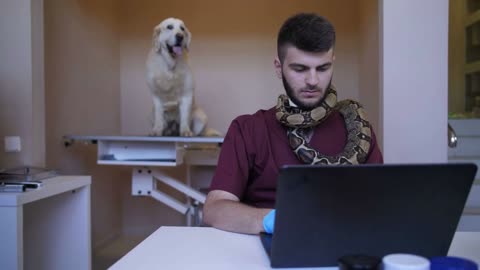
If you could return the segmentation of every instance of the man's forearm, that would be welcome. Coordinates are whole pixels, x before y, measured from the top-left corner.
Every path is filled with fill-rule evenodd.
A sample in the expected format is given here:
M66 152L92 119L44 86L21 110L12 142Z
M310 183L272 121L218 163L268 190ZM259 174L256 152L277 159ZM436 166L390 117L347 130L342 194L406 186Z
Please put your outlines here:
M264 231L262 222L264 217L271 209L255 208L236 201L226 200L217 200L204 206L204 223L223 230L242 233L253 234L257 234Z

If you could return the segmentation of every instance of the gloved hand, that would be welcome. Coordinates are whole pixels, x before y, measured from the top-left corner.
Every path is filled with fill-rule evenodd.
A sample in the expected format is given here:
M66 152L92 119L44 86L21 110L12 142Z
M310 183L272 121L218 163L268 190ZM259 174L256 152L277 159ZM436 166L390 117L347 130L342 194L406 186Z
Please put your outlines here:
M272 234L274 230L275 216L275 209L272 209L268 214L264 216L263 221L263 226L266 233Z

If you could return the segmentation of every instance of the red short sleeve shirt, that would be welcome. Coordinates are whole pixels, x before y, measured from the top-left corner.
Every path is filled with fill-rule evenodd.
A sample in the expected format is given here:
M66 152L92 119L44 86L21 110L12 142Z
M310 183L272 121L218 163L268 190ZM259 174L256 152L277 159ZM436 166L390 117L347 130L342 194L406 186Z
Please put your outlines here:
M275 118L275 109L260 110L254 114L240 116L233 120L223 142L217 167L209 190L221 190L229 192L235 195L244 203L257 207L273 208L275 203L276 182L280 167L284 165L302 164L291 149L287 137L287 128L281 125ZM343 118L338 112L334 112L323 122L314 128L314 132L309 145L324 155L335 155L342 152L346 143L347 135ZM383 163L383 158L376 142L375 135L372 134L372 145L366 163Z

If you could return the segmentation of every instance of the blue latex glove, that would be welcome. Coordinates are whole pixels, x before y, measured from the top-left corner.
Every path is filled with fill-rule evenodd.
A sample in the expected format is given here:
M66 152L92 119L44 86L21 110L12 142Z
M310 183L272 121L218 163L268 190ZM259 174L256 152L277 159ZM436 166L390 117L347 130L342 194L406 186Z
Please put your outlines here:
M264 216L263 221L263 226L266 233L272 234L274 230L275 216L275 209L273 210L271 210L268 214Z

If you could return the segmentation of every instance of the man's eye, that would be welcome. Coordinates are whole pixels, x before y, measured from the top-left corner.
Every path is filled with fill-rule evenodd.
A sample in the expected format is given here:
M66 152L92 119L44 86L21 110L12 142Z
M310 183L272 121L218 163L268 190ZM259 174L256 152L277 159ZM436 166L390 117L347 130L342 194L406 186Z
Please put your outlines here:
M168 24L167 29L172 30L173 29L173 25L169 25Z
M320 72L324 72L327 71L330 67L330 65L326 66L323 66L316 69Z
M305 68L301 67L294 67L293 70L297 72L302 72L306 70Z

